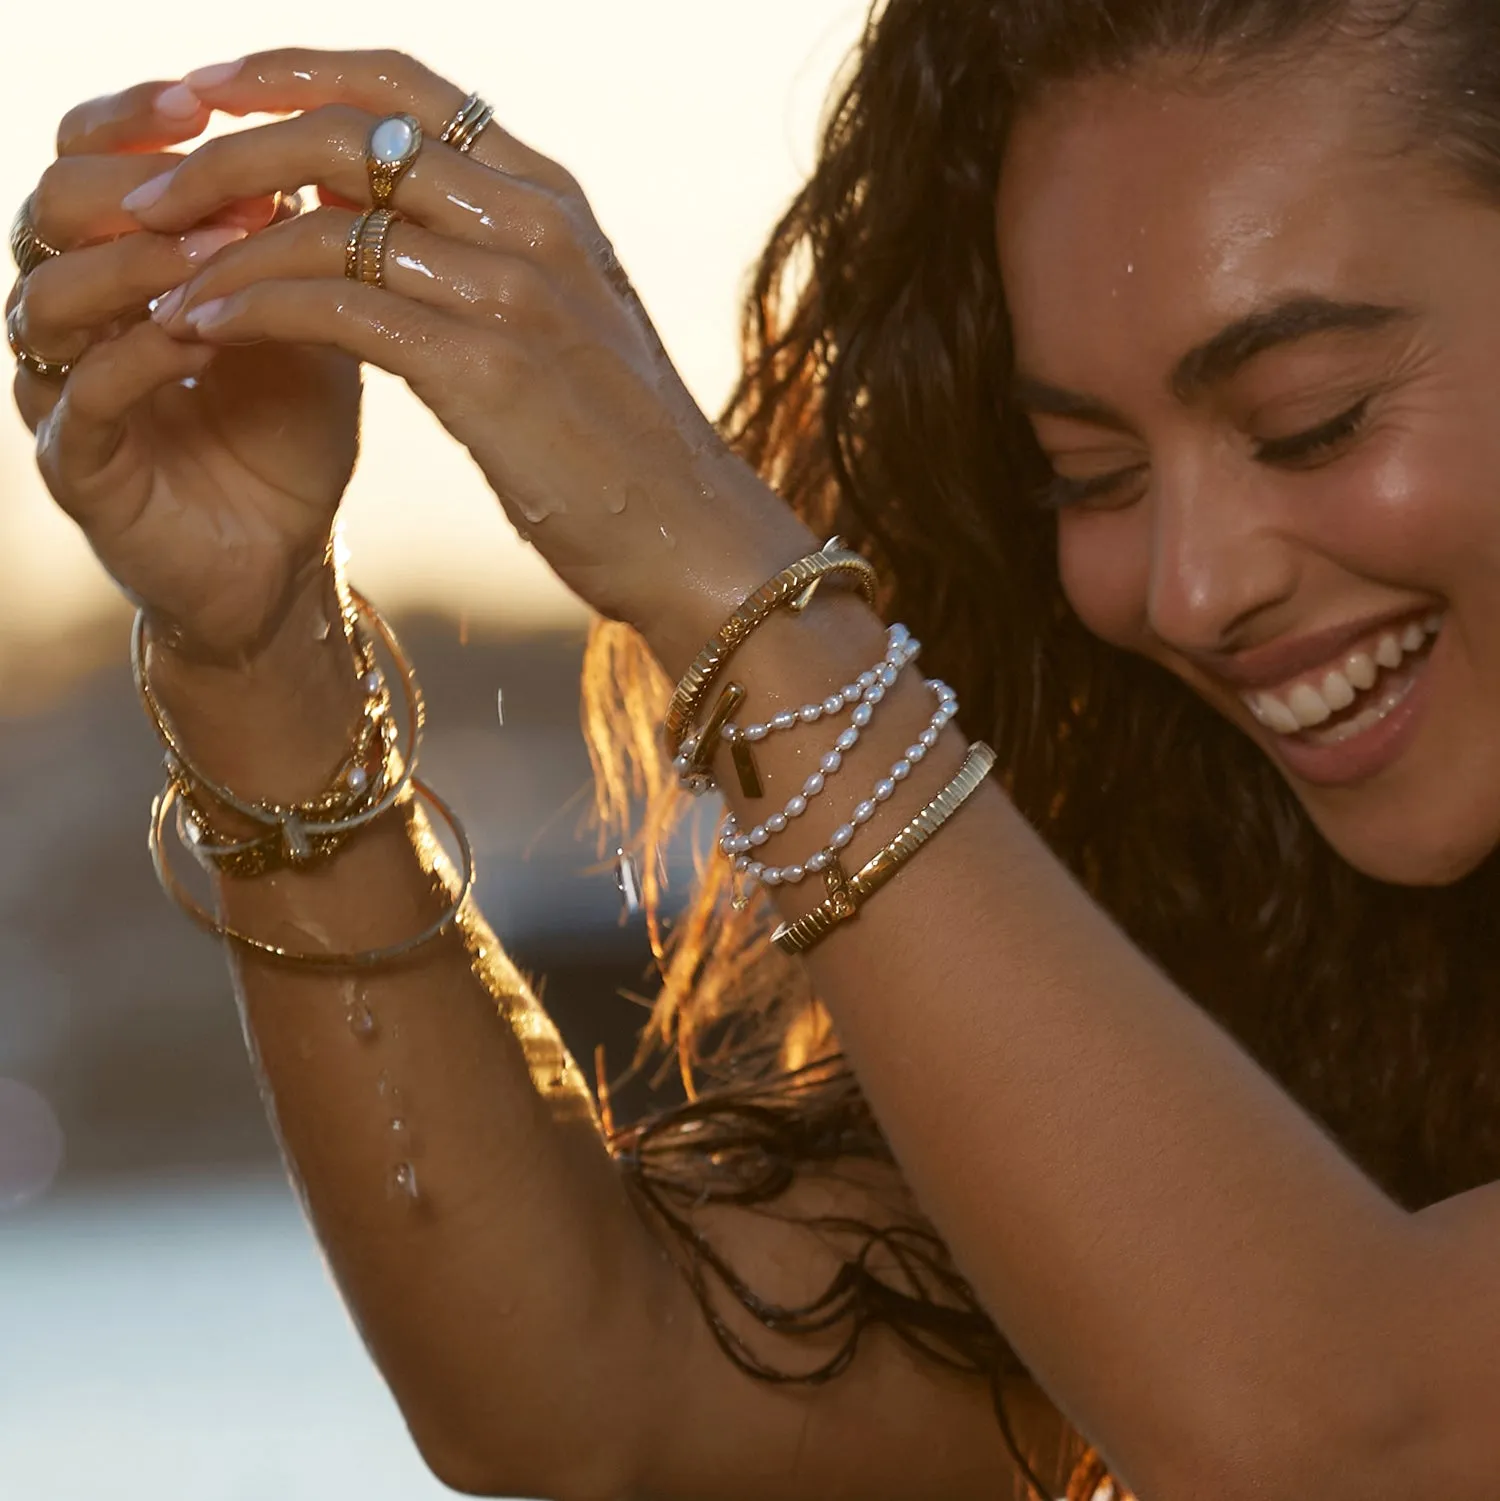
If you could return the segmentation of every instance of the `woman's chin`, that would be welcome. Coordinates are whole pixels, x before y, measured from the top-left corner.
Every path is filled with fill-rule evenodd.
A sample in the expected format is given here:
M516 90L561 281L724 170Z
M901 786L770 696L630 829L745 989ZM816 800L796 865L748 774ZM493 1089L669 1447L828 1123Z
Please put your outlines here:
M1500 831L1474 819L1445 829L1443 819L1385 821L1342 814L1330 817L1325 811L1310 806L1307 810L1325 838L1347 863L1364 875L1387 884L1412 887L1443 887L1458 883L1482 865L1500 844Z

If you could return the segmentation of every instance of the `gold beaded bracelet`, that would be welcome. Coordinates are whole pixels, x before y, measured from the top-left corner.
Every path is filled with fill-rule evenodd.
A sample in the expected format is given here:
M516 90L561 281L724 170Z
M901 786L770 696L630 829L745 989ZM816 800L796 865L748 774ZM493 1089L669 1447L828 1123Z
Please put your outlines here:
M736 650L779 609L786 608L797 614L806 609L824 579L841 575L851 576L872 608L877 601L878 575L867 559L845 548L840 538L834 536L817 552L797 560L746 598L702 649L676 687L663 727L665 742L675 757L712 686Z
M772 941L784 954L795 955L807 952L826 937L836 926L855 917L867 900L890 881L979 788L995 766L996 754L988 745L978 741L972 745L958 774L908 824L852 877L844 871L836 852L830 851L824 875L829 897L811 912L794 921L781 924L772 935Z

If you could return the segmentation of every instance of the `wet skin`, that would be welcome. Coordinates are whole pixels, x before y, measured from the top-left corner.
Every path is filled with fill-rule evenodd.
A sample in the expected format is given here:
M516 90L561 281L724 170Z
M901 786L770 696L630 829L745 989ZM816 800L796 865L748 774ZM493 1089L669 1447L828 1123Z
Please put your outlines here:
M1474 868L1500 841L1500 340L1500 215L1427 150L1402 151L1388 91L1337 60L1256 82L1187 89L1172 76L1092 80L1062 89L1033 108L1013 136L998 198L999 245L1023 393L1060 485L1059 541L1063 587L1082 621L1103 640L1161 663L1266 749L1327 839L1357 868L1392 883L1447 883ZM1245 682L1298 642L1334 628L1437 612L1446 617L1394 733L1358 775L1311 776L1315 756L1257 722L1241 695Z

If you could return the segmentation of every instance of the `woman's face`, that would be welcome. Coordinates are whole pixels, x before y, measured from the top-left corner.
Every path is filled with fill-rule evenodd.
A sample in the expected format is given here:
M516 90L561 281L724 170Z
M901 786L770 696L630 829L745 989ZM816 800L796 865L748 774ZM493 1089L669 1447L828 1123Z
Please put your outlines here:
M1018 394L1054 467L1063 588L1082 620L1096 635L1171 670L1266 751L1330 842L1357 868L1393 883L1428 884L1458 879L1500 843L1500 211L1463 194L1431 157L1397 150L1386 86L1333 67L1198 95L1145 79L1100 79L1069 86L1033 109L1016 130L1001 180L998 224L1002 272L1015 326Z

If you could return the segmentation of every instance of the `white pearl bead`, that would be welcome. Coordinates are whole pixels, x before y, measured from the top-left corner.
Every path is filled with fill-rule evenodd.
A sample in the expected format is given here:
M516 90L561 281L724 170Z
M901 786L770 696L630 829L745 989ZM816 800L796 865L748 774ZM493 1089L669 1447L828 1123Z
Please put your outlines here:
M945 684L941 684L938 690L938 696L945 702L951 703L956 702L957 698L955 690Z
M377 670L372 670L365 675L362 680L363 689L368 696L374 696L379 693L383 685L383 675Z
M858 682L862 692L867 690L875 684L877 674L872 670L868 670L859 674Z
M764 873L765 867L761 862L756 861L752 861L746 870L745 875L751 880L759 880Z
M804 867L800 865L792 865L784 868L782 873L785 881L791 884L800 883L804 878L806 873Z
M788 800L784 810L785 816L789 818L801 817L806 811L808 805L806 797L797 795Z
M835 750L827 753L821 758L820 767L825 774L834 774L840 769L842 762L842 756L839 751Z
M866 690L864 698L865 704L877 704L883 700L886 691L884 686L878 683Z
M821 873L826 867L828 862L826 854L820 851L807 859L805 863L805 869L811 873Z
M843 694L834 694L825 699L821 707L824 713L830 715L840 712L844 703Z
M906 779L910 774L912 768L908 760L902 759L894 763L891 769L892 780L899 781Z
M758 848L764 845L769 840L769 834L763 826L758 826L747 836L751 845Z
M804 723L814 723L822 717L823 710L821 704L810 704L802 706L797 712L799 720Z
M875 814L875 804L867 800L858 804L854 812L852 821L857 825L867 823Z
M370 155L381 164L391 165L403 160L411 150L414 143L414 133L408 121L399 117L390 117L380 122L371 133L368 144Z
M880 671L880 681L888 688L894 685L897 679L898 673L897 669L894 665L886 664Z
M685 773L691 763L689 757L685 754L679 754L673 761L674 770L681 774Z
M868 726L873 716L873 708L868 704L861 704L854 712L851 718L851 723L856 727L862 729Z
M363 792L367 786L369 780L368 773L364 767L356 766L348 772L347 783L351 790L357 794Z
M765 739L768 733L768 727L763 724L753 724L746 727L742 734L746 741L759 741Z
M842 732L835 741L835 748L841 752L853 749L859 739L859 729L849 728Z
M737 834L732 841L732 848L735 853L743 853L751 848L751 841L748 835L741 834Z
M903 623L898 622L891 625L888 634L892 642L899 645L904 643L910 639L910 633L908 627Z
M770 722L773 729L784 730L791 728L797 721L797 714L793 711L785 710L777 713Z
M845 824L835 830L829 841L829 848L835 850L843 849L853 840L855 830L851 824Z
M734 860L734 867L737 872L743 873L748 870L751 863L747 855L741 854Z
M784 813L777 813L767 819L764 826L767 831L772 834L779 834L785 831L788 821Z
M858 701L863 693L863 687L855 683L846 686L842 692L842 697L845 704L852 704Z
M807 778L802 789L802 795L810 798L818 795L823 791L825 784L825 778L823 772L815 772Z
M922 744L929 748L934 747L939 737L939 731L930 727L921 733L919 738Z
M895 787L895 781L886 777L878 782L874 790L876 800L883 802L888 800L894 795Z
M905 753L905 759L914 765L923 760L927 751L927 745L918 743L908 747Z
M760 878L763 883L768 886L776 886L782 884L783 872L777 867L767 867L763 872Z

